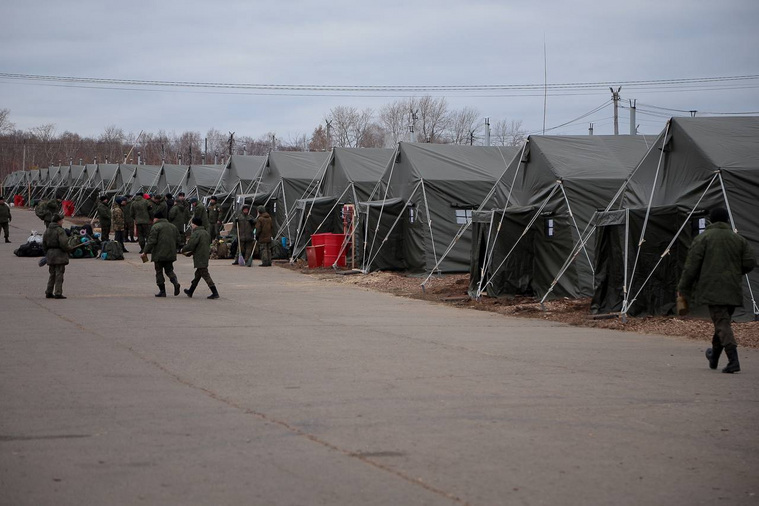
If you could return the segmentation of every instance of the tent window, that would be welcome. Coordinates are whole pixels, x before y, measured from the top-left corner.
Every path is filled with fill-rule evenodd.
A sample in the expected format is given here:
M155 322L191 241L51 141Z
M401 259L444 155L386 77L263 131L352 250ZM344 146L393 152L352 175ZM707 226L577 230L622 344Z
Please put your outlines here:
M472 217L472 209L455 209L456 223L460 225L465 224L470 221L471 221Z
M277 210L277 202L275 201L273 201L273 213L276 214Z
M551 238L553 237L555 232L554 223L554 219L552 218L547 218L545 221L545 229L546 237Z
M409 207L409 223L415 223L416 217L415 209L413 207Z
M705 217L700 217L695 220L694 232L696 232L696 235L703 233L706 229L707 225L707 218Z

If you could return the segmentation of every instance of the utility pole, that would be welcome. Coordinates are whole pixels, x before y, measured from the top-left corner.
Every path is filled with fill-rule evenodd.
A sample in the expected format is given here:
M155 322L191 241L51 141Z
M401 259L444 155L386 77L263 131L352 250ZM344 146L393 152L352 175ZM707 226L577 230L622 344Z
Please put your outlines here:
M202 164L204 165L206 164L206 160L208 145L208 141L207 137L205 138L204 139L204 149L202 159Z
M696 117L697 110L690 110L689 113L690 111L690 116L692 117Z
M331 150L331 135L332 121L330 120L325 120L326 126L326 137L327 135L326 144L326 149L324 150L328 151Z
M594 124L590 122L588 130L588 135L591 136L593 135L594 129Z
M616 91L611 87L610 88L612 93L612 97L614 108L614 135L619 135L618 120L618 105L620 98L619 93L621 89L621 86L619 86Z
M409 129L410 137L409 142L415 142L416 139L415 134L415 125L418 118L418 108L416 111L410 108L410 120Z
M485 143L486 147L491 145L490 138L490 118L486 116L485 121Z
M230 159L233 153L234 141L234 132L229 132L230 136L229 135L228 146L228 151Z
M630 135L637 135L636 118L636 104L637 100L630 100Z

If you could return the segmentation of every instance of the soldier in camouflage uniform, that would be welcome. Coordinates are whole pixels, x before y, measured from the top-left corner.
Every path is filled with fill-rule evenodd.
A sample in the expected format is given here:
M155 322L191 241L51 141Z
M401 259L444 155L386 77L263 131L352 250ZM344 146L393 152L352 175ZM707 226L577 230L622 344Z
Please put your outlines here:
M152 208L148 200L142 195L138 194L133 201L131 211L131 215L136 226L137 227L138 239L140 247L140 253L143 253L144 249L150 230L152 218Z
M256 231L256 238L259 245L259 250L261 261L261 266L271 266L271 254L272 232L272 218L266 210L264 206L258 206L257 210L258 214L255 227Z
M43 246L46 256L46 261L49 268L49 278L45 294L46 298L67 299L62 293L62 285L64 281L65 266L69 263L69 257L68 253L71 249L69 246L69 239L62 227L63 220L63 216L55 214L51 219L51 222L43 236Z
M114 240L120 243L124 253L128 252L124 246L125 221L124 216L125 216L124 209L126 205L126 199L123 197L116 197L114 206L111 212L112 225L114 230Z
M5 243L10 243L9 236L9 224L12 219L10 207L6 204L3 196L0 196L0 226L4 233Z
M179 246L179 233L175 226L168 222L162 212L157 212L154 217L154 222L152 227L144 249L143 258L146 258L148 254L152 254L151 259L154 264L156 275L156 283L159 288L159 292L154 296L159 297L166 297L164 272L174 287L174 295L177 296L180 290L180 285L173 269L173 263L177 257L177 250Z
M61 206L62 199L58 198L54 198L47 201L42 201L36 205L41 206L44 210L44 214L42 218L45 224L45 228L46 230L53 221L53 218L60 213L62 217Z
M193 218L192 225L193 232L187 245L182 248L182 253L188 256L193 256L193 263L196 270L194 278L189 289L185 289L184 291L188 297L192 296L201 278L206 282L212 293L208 298L213 299L219 298L218 292L208 270L209 259L210 255L210 239L207 232L202 226L202 220L199 218Z
M187 238L186 228L191 218L191 214L189 204L185 199L184 193L180 192L169 212L169 222L173 224L178 230L180 233L180 242L182 247L185 243Z
M111 225L111 211L108 205L108 196L104 195L99 198L99 203L97 207L97 214L101 230L101 241L107 241L109 240Z
M731 326L732 316L736 307L743 305L742 276L752 271L756 265L756 259L753 251L747 240L733 231L730 225L730 215L725 208L715 208L710 213L710 223L705 231L694 239L689 249L678 287L678 293L694 304L708 305L710 315L714 325L712 348L707 348L706 357L711 369L717 369L719 359L723 348L728 358L728 364L721 372L726 373L740 372L736 341Z
M168 218L168 205L164 198L159 194L153 194L151 200L152 201L153 213L154 215L160 212L166 218Z
M213 196L209 200L209 205L207 210L208 216L210 240L212 241L216 240L219 235L220 228L221 224L220 210L217 204L217 197Z
M131 214L131 209L133 200L132 195L127 194L124 198L126 202L124 208L123 206L125 227L124 240L126 242L135 242L134 233L134 220Z

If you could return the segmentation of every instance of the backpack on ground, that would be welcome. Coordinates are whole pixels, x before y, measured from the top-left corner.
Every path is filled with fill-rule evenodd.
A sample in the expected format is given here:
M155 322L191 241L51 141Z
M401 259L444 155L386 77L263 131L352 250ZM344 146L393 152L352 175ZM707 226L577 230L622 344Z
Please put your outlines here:
M124 260L123 249L121 245L118 241L105 241L102 245L102 249L101 258L105 260Z

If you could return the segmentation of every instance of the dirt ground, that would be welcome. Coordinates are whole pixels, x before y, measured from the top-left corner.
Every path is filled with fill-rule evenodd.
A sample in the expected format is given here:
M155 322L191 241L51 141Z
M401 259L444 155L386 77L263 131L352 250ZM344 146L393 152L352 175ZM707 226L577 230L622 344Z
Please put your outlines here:
M514 317L539 318L577 326L612 329L639 333L678 336L699 341L711 341L713 326L711 321L690 317L662 316L628 317L624 323L620 318L594 319L590 317L590 299L562 299L546 302L544 311L533 297L495 298L484 297L478 301L468 298L467 291L469 274L448 275L431 278L423 291L420 285L424 279L393 272L374 272L367 274L338 274L332 269L309 269L304 261L300 260L295 264L276 261L277 265L325 280L391 293L398 296L430 301L474 310L489 311ZM735 336L740 346L759 348L759 321L732 324Z

